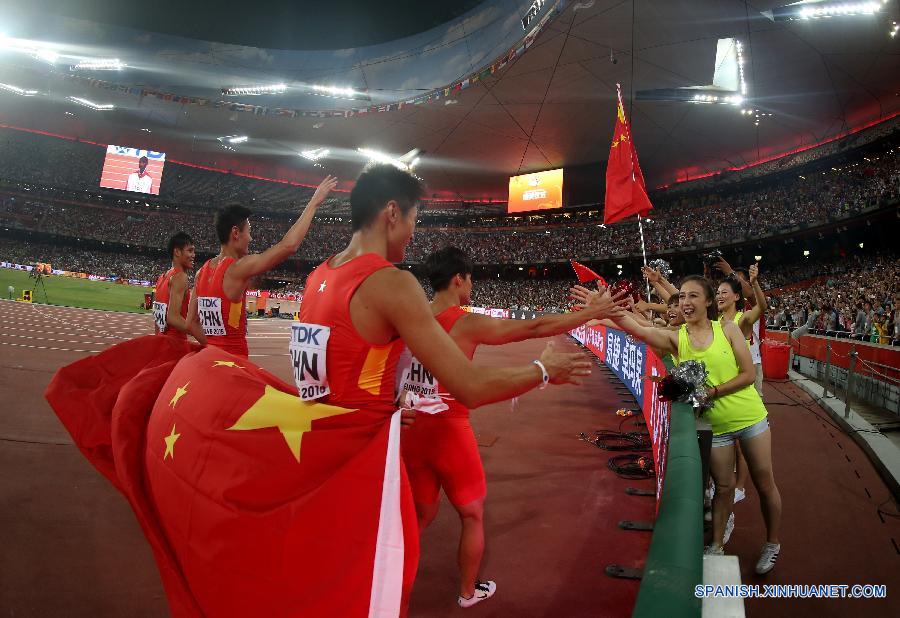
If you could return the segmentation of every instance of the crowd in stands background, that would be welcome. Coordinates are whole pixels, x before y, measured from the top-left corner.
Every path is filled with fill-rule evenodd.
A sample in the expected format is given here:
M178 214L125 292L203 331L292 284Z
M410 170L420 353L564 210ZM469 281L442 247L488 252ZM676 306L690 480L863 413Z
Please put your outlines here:
M108 277L153 280L168 266L158 251L176 231L186 230L194 237L199 252L213 252L217 246L212 224L214 208L231 201L243 202L255 210L251 223L255 247L271 245L283 235L298 210L314 190L168 163L159 199L147 199L98 189L104 150L98 146L0 128L0 218L4 228L78 241L85 240L129 246L130 252L76 248L69 243L44 243L0 238L0 260L19 263L50 262L56 268ZM896 204L900 191L900 135L896 119L841 140L719 178L682 184L655 199L656 208L644 227L648 254L703 245L725 246L745 237L759 239L842 220L872 209ZM599 209L524 216L482 216L469 211L435 206L423 208L414 238L407 251L407 262L420 263L427 254L448 245L460 246L480 264L538 264L558 261L634 255L640 246L637 222L624 222L608 227L598 224L602 213ZM900 275L896 254L874 258L854 256L832 261L807 260L800 265L763 269L762 286L775 291L767 320L771 327L804 327L812 331L886 343L900 341ZM481 306L550 311L566 310L569 281L539 278L512 280L486 278L476 286L473 303ZM346 195L336 194L323 205L297 257L316 264L349 242L350 234ZM837 153L851 153L840 164L815 166L818 160ZM879 151L853 154L850 149L879 140ZM794 171L735 185L732 181L790 169ZM270 277L296 278L297 272L287 269L270 273Z

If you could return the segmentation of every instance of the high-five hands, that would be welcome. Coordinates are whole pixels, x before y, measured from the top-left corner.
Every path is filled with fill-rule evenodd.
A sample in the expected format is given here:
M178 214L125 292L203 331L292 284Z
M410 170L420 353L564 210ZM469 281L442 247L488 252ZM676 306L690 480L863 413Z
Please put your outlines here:
M568 383L578 385L582 384L582 379L590 375L591 362L583 353L556 353L554 341L549 341L540 358L550 378L550 384L564 384Z

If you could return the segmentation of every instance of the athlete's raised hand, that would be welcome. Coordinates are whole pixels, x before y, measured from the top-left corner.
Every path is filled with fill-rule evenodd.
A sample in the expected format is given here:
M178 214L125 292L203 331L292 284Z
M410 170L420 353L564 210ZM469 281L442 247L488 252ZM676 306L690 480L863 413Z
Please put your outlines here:
M545 367L552 384L564 384L569 383L578 385L582 383L582 379L590 375L591 361L582 353L562 353L556 352L554 342L550 340L541 355L540 360Z
M308 205L314 208L318 206L325 200L332 190L336 188L338 181L336 177L329 175L323 180L317 188Z

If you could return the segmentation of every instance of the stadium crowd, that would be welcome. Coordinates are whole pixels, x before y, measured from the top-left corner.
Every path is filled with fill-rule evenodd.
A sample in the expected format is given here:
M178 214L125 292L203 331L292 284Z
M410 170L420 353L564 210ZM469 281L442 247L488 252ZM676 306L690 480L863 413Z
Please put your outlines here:
M644 227L647 252L658 253L676 248L729 244L740 238L763 238L801 227L811 227L851 216L896 199L900 193L900 151L895 150L876 160L818 172L814 178L799 177L771 186L722 197L683 198L655 211ZM459 218L454 226L431 226L425 211L407 253L407 262L420 263L431 251L449 244L466 247L477 263L543 263L573 257L582 259L636 254L641 245L637 222L624 222L608 227L593 223L522 227L506 226L484 227L481 220ZM176 210L141 202L115 207L42 198L35 195L8 192L0 197L0 212L13 228L146 247L161 247L174 232L187 229L201 251L213 251L217 247L211 224L212 214L209 209L184 208ZM315 262L349 241L350 226L339 218L323 213L300 251L299 258ZM291 223L284 216L259 214L251 219L253 237L258 246L270 245L282 236ZM751 228L746 225L747 220L755 222Z
M795 288L772 294L768 323L772 328L785 327L791 329L802 327L811 332L838 336L852 337L859 340L895 345L900 343L900 263L896 255L872 257L851 256L828 264L810 264L804 272L817 275L810 285L791 286ZM783 273L776 273L780 277L784 277Z
M310 195L312 190L174 164L168 166L160 198L140 198L97 190L104 149L95 145L0 129L0 215L4 229L39 233L48 243L0 239L0 260L19 263L50 262L57 269L132 279L154 280L167 264L157 257L171 235L183 229L193 236L200 254L213 254L218 246L213 230L211 205L240 200L258 213L250 219L254 247L276 243ZM897 122L889 122L874 129L760 166L756 173L795 170L749 183L688 183L695 188L711 187L700 191L679 190L660 195L643 231L648 254L730 244L741 239L760 239L841 220L874 208L895 204L900 192L900 151L897 147ZM491 206L476 212L436 205L421 208L419 225L405 257L409 264L421 263L429 253L450 244L464 248L478 264L537 264L576 259L623 257L639 252L640 236L636 220L607 226L597 223L601 213L597 208L526 215L490 215ZM896 341L900 332L896 295L900 290L897 257L855 258L780 267L762 274L763 286L774 290L768 321L774 327L805 327L822 332L837 332L868 340ZM484 278L474 287L473 303L483 306L557 311L565 309L569 280ZM350 240L346 195L336 195L324 204L297 257L308 263L318 263ZM285 278L295 288L300 280L296 262L270 274L270 279ZM849 149L887 137L882 149L853 155ZM838 153L845 155L840 164L830 165L817 159ZM749 170L728 177L748 177Z

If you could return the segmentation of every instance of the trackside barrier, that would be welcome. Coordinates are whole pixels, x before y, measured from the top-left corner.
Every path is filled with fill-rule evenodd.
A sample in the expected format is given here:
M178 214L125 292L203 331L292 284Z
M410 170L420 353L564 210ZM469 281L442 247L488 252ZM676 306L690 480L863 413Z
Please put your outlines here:
M691 405L678 403L669 406L658 401L656 383L643 378L649 375L663 375L673 366L670 359L660 360L653 351L642 343L633 341L618 330L601 326L582 326L569 334L610 368L641 404L650 434L657 473L657 514L637 600L633 614L634 618L687 618L701 616L701 600L694 595L695 586L703 583L703 506L702 467L695 417Z
M680 403L672 404L667 456L666 475L642 580L633 614L633 618L656 618L660 616L675 618L697 617L701 615L701 599L694 597L694 587L703 583L703 496L700 453L698 445L695 417L691 405ZM665 361L667 369L673 367L668 357Z

